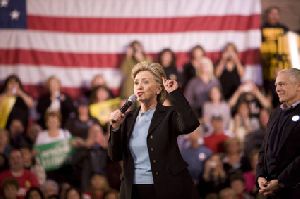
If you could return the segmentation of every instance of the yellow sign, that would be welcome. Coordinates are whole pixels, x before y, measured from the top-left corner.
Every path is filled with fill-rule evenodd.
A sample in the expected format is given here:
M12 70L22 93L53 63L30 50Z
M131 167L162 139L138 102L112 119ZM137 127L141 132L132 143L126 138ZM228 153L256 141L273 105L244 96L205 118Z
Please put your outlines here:
M104 101L99 103L93 104L90 105L89 108L91 116L95 117L99 121L101 125L105 125L109 120L109 116L111 112L119 108L121 103L121 99L119 98L115 98L113 99Z

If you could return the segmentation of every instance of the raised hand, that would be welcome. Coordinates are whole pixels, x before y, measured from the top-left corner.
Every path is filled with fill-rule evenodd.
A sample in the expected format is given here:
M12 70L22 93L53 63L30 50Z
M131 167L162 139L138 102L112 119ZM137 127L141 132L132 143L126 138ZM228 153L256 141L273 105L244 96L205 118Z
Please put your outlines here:
M178 84L176 80L171 80L163 78L163 83L165 90L169 93L177 89L178 88Z

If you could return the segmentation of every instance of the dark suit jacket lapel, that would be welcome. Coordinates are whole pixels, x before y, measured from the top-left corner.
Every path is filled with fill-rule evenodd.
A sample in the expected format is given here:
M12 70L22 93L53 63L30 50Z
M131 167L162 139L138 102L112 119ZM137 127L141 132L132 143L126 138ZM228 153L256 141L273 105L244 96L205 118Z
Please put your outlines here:
M148 135L152 134L157 126L160 124L165 115L165 111L166 111L164 107L162 106L164 105L158 104L157 105L157 106L152 118L148 133Z

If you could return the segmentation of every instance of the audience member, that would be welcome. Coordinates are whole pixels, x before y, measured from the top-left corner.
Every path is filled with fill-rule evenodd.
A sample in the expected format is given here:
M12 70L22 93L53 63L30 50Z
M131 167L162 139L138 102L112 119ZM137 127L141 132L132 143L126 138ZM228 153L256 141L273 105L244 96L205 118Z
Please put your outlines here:
M29 109L33 107L33 100L29 95L25 93L23 86L20 79L17 75L10 75L5 79L4 84L0 91L0 128L4 128L8 129L10 126L12 121L16 119L17 119L21 121L22 125L26 128L28 124L29 113Z
M133 81L131 77L131 73L133 66L139 62L144 61L151 61L151 58L147 56L144 50L142 43L136 40L130 43L127 48L126 55L126 56L122 62L121 65L122 80L121 87L121 96L123 99L127 99L131 94L132 96L133 86Z
M98 121L89 114L89 109L88 104L89 106L88 100L85 98L80 98L75 104L77 108L76 115L75 117L70 117L65 126L67 130L69 130L72 135L72 136L80 138L85 139L88 137L88 130L93 123L97 123Z
M49 199L50 197L57 196L58 199L59 191L59 186L56 181L52 180L46 180L46 182L41 186L41 190L42 190L44 195L46 199Z
M62 199L80 199L82 198L81 195L80 191L73 187L69 187L66 191L65 197Z
M219 86L219 82L215 77L213 73L213 65L210 59L206 58L201 58L201 59L196 67L196 77L195 77L191 80L189 82L185 90L185 96L189 102L191 106L195 111L197 113L198 117L202 117L202 108L204 104L209 98L209 93L212 88L216 86Z
M221 84L225 100L229 100L230 98L237 89L239 86L244 75L244 68L242 65L238 55L238 51L236 45L233 43L227 43L222 53L221 58L215 70L216 76L219 80Z
M202 58L205 56L205 52L204 48L200 45L195 45L191 50L190 55L190 59L188 63L187 63L183 66L182 79L182 85L184 91L186 87L191 79L193 79L196 75L196 70L199 66Z
M235 174L230 177L230 186L231 188L234 192L236 196L236 198L241 199L254 199L253 197L246 192L245 191L245 183L243 178L244 177L238 174Z
M181 79L179 75L179 73L177 69L176 62L176 56L174 52L170 49L168 48L166 48L159 52L158 57L158 63L160 63L164 70L166 75L167 79L170 79L175 80L179 82L181 81Z
M253 149L255 150L252 150L249 156L250 163L251 169L250 171L244 172L243 176L245 181L245 190L250 194L253 196L255 196L257 192L256 181L256 166L258 163L259 154L259 150L257 149Z
M205 146L206 146L215 153L225 152L224 151L224 143L228 138L228 137L225 133L224 127L223 120L222 116L214 116L211 118L212 130L212 131L208 136L204 137L204 142Z
M224 129L227 130L229 129L229 126L231 118L231 114L229 105L223 100L222 95L220 88L221 87L215 86L213 87L212 87L209 93L209 101L208 101L204 103L203 112L203 118L206 130L208 132L212 130L211 121L212 116L222 116L224 124Z
M25 199L45 199L44 195L40 188L36 187L32 187L26 192Z
M5 179L2 183L2 190L3 194L2 195L3 199L18 199L18 195L19 185L17 181L17 180L10 178Z
M218 194L220 190L221 190L227 186L227 177L225 171L224 171L222 162L220 157L218 154L214 154L208 158L204 165L204 172L200 179L198 187L199 187L200 196L204 197L209 194L214 193L214 194Z
M36 108L39 115L39 125L45 128L45 115L48 110L54 111L58 111L61 115L61 126L64 127L64 125L68 118L73 114L75 109L73 103L72 99L65 93L62 92L61 87L61 82L59 78L55 76L51 76L47 79L46 84L46 86L47 92L38 99L37 106Z
M198 184L199 179L203 172L204 164L204 163L207 159L209 157L212 155L212 151L202 144L204 143L203 139L201 136L201 131L199 126L196 130L191 133L187 135L187 141L186 146L181 147L181 153L183 158L188 164L188 169L191 176L195 184Z
M38 186L38 182L37 178L31 171L24 169L24 163L22 155L20 150L16 149L12 150L9 156L9 169L4 171L0 173L0 186L6 179L11 178L15 179L18 183L19 187L17 196L24 197L25 195L27 190L31 187L36 187Z
M227 139L224 143L225 155L224 153L223 164L224 169L228 176L232 174L243 172L241 171L241 167L242 149L242 145L239 139L235 137L234 137Z

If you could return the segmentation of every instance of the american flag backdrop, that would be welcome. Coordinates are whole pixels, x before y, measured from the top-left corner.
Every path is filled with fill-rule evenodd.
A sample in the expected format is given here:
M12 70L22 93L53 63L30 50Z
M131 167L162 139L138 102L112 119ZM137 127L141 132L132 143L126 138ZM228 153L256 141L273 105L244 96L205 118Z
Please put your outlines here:
M128 43L134 40L141 41L148 55L155 55L162 49L168 47L175 51L177 56L177 62L179 69L188 59L188 52L194 45L199 44L205 48L209 57L216 61L222 49L227 42L234 42L240 52L241 59L246 68L246 78L254 80L259 83L261 79L261 71L259 63L260 31L260 0L0 0L0 79L2 80L12 73L19 75L29 92L34 93L38 90L37 88L49 75L55 75L59 77L65 90L74 96L78 93L80 87L90 80L95 74L102 73L111 88L118 89L121 78L119 67L120 61Z

